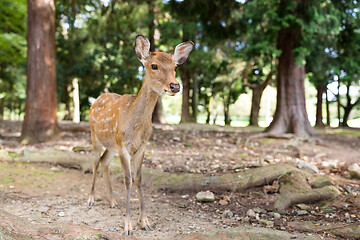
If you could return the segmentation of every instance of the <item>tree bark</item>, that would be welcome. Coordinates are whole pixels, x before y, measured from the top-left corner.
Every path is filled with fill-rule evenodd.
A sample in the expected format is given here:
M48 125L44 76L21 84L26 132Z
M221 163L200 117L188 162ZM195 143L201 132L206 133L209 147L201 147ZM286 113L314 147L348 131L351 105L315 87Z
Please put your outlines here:
M185 62L181 67L181 71L180 75L183 86L182 104L181 117L181 123L191 122L195 122L191 114L190 113L190 98L191 80L191 76L189 68L187 62ZM188 33L185 29L185 25L187 24L185 20L183 20L182 23L183 36L182 38L183 42L188 41Z
M328 96L328 92L327 88L325 92L326 94L326 116L327 120L326 122L327 126L330 126L330 117L329 102Z
M186 62L182 65L181 70L181 74L180 74L183 87L182 104L181 119L181 123L191 122L193 121L190 112L190 102L189 104L190 96L190 75L188 71L187 63Z
M252 100L251 104L250 121L249 126L259 126L258 123L259 113L260 109L260 105L263 92L265 89L271 82L272 75L275 73L271 72L270 72L265 81L261 82L258 84L247 84L252 90Z
M155 45L155 38L154 36L156 23L155 25L155 18L156 10L155 1L151 0L147 0L148 8L149 21L148 25L149 35L150 48L151 52L156 51L157 51ZM166 122L164 117L163 114L163 109L162 105L161 96L160 96L154 109L154 111L152 115L152 122L155 123L162 123L162 124Z
M316 113L316 120L315 127L320 127L320 128L324 127L323 119L322 108L322 102L323 104L322 98L323 94L327 87L321 84L316 86L317 92L317 96Z
M277 102L276 109L272 123L270 125L265 131L271 134L276 134L293 133L298 136L305 137L310 137L314 135L314 132L308 120L308 116L306 111L305 102L304 78L305 74L305 66L298 66L295 61L295 56L293 51L300 33L301 29L295 27L281 28L278 33L277 46L282 52L278 60L277 73Z
M192 114L192 120L195 122L197 122L198 108L198 97L199 95L198 90L199 92L198 85L198 81L196 77L193 78L192 89L192 100L191 104Z
M344 110L343 120L341 126L344 127L348 127L348 125L347 121L349 120L350 112L352 111L353 107L360 103L360 97L353 103L351 103L352 99L351 100L350 92L351 82L348 82L346 85L347 89L346 96L347 101L346 106L342 106Z
M27 80L25 116L22 128L22 132L21 139L23 143L33 143L46 141L58 136L59 130L57 122L57 109L55 55L55 6L54 1L48 0L28 0L27 37L28 46L27 53Z
M5 98L1 98L0 101L0 120L3 120L4 118L4 110L5 102Z
M342 123L341 122L341 108L340 93L340 78L338 79L337 94L336 96L337 100L337 107L338 123L338 127L341 127Z

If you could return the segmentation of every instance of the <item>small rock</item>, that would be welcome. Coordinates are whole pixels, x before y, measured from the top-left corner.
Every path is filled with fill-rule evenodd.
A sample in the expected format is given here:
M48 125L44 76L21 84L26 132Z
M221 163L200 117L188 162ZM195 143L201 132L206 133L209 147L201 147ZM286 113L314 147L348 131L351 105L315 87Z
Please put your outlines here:
M356 163L353 164L349 166L348 166L347 170L352 171L360 171L360 166Z
M274 214L274 219L280 219L281 217L281 215L279 213L275 212L274 212L273 216Z
M217 169L221 166L218 164L213 164L209 166L211 167L209 168L213 169Z
M51 166L50 171L55 172L61 172L61 169L57 167L52 167Z
M255 217L256 214L253 209L249 209L247 212L247 216L251 217Z
M297 211L297 213L298 216L303 216L308 215L308 212L305 210L301 210Z
M225 210L222 215L224 217L232 218L234 214L233 213L233 212L229 210Z
M215 143L217 144L215 145L221 145L222 144L222 140L220 139L216 139Z
M296 163L295 165L296 167L312 174L317 173L319 173L319 169L314 165L302 160L298 159L296 159Z
M215 198L214 193L208 191L206 192L198 192L196 195L196 197L197 201L202 202L214 202L215 200Z
M274 227L274 223L275 222L271 221L260 219L259 221L260 225L264 226L262 227L266 227L269 228Z
M14 189L16 187L12 185L8 187L11 189Z
M261 208L257 207L253 208L253 211L256 213L261 213L266 214L267 212L267 211Z
M172 141L176 142L180 142L182 140L178 137L174 137L173 136Z
M269 161L274 159L275 158L271 155L266 155L264 158L264 160Z
M65 215L65 213L63 212L61 212L57 215L60 217L64 217Z
M304 210L310 211L310 209L311 209L309 205L303 204L298 204L296 205L299 209Z
M321 163L322 167L329 169L332 168L337 168L338 166L339 161L336 159L332 160L322 161Z
M350 218L350 214L349 213L345 213L345 218L349 219Z
M228 205L228 202L225 200L221 200L220 199L219 204L223 206Z
M228 168L228 164L224 163L226 164L221 164L220 168L223 170L229 169Z

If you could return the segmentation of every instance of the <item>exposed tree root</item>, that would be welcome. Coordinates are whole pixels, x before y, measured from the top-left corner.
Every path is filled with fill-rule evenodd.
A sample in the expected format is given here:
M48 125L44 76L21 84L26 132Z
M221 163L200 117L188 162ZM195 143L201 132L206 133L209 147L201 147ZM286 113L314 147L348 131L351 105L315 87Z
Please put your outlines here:
M312 189L307 191L299 192L289 192L281 193L279 197L277 199L274 204L274 207L279 210L284 210L288 208L293 205L300 203L308 203L332 199L339 195L340 193L335 186L327 186L322 188L316 189Z

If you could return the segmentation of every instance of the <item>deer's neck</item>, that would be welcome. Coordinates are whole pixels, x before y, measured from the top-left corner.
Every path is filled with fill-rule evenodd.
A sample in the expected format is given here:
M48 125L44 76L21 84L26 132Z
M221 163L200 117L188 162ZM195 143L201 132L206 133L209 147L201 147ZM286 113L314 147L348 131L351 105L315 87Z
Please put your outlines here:
M151 118L151 117L159 96L159 94L152 90L148 84L147 85L146 77L145 80L138 94L135 99L133 104L130 108L129 119L128 126L133 129L140 128L145 124L147 124Z

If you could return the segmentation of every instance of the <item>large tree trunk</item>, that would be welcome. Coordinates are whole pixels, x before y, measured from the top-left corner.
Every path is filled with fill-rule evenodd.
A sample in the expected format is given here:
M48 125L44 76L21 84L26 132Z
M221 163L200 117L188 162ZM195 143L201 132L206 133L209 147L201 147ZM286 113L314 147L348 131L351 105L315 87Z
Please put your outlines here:
M57 109L55 55L55 6L54 1L48 0L28 0L27 38L28 47L27 54L27 80L25 116L23 124L21 138L23 143L28 143L43 142L58 136L59 130L57 122Z
M185 62L181 67L181 75L180 73L182 83L183 85L182 106L181 115L181 123L192 122L196 121L195 120L190 113L190 98L191 80L191 76L189 68L187 62ZM183 42L188 41L189 39L189 33L190 32L186 31L185 25L187 24L185 20L182 21L183 36L182 38Z
M317 92L317 96L316 113L316 121L315 126L318 127L324 127L323 119L322 108L322 102L323 104L322 98L323 94L327 87L321 84L316 86Z
M192 118L194 122L197 122L198 110L198 94L199 96L198 90L199 92L198 85L198 81L196 77L194 77L193 80L192 87L193 85L192 92L192 100L191 104L192 112Z
M189 104L190 96L190 75L188 71L187 63L186 62L182 65L181 74L181 79L183 87L182 103L181 120L182 123L187 122L193 122L193 120L190 113L190 102Z
M149 21L148 25L149 35L150 49L152 52L157 50L155 47L155 31L156 23L155 25L156 19L156 8L155 1L153 0L147 0L148 8ZM166 122L164 117L162 104L161 97L162 96L160 96L154 109L152 116L152 122L155 123L164 123Z
M314 135L313 130L308 120L305 104L305 93L304 86L305 66L298 66L295 61L295 56L293 51L300 34L301 29L293 27L293 28L287 27L289 28L282 28L278 33L277 46L282 52L279 58L277 69L277 102L276 109L273 121L266 130L268 133L275 134L293 133L298 136L305 137L309 137Z

